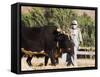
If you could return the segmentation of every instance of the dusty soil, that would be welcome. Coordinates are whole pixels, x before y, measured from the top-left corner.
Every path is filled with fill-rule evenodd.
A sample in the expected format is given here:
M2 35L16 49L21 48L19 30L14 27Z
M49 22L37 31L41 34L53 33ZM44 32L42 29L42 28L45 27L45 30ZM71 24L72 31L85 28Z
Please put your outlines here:
M27 57L26 59L24 56L21 60L21 69L22 71L33 70L37 70L50 69L54 69L67 68L74 68L77 66L66 66L66 64L65 60L64 60L61 58L59 58L59 64L55 66L52 66L50 60L49 61L47 66L44 66L44 58L37 58L33 57L32 61L30 62L32 62L32 66L30 68L26 62ZM94 67L95 65L95 60L93 59L79 59L77 60L78 66L76 67Z

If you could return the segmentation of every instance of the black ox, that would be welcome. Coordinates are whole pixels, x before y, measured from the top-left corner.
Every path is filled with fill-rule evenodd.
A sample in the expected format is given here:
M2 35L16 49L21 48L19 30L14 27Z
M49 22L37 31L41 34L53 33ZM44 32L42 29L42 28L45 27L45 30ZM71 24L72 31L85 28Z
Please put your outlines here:
M26 57L28 57L26 61L27 61L28 65L30 66L32 65L31 62L33 56L37 56L37 57L41 56L41 55L36 53L36 52L41 53L43 52L40 51L44 51L43 54L42 54L44 57L45 55L45 65L47 65L49 57L51 60L52 65L57 65L55 64L59 62L58 58L59 54L62 54L63 52L67 53L65 52L73 54L73 46L69 39L67 35L63 34L61 34L61 33L57 31L57 27L53 26L51 26L38 27L30 28L23 25L21 27L21 45L22 51L21 55L23 56L23 54L28 56Z

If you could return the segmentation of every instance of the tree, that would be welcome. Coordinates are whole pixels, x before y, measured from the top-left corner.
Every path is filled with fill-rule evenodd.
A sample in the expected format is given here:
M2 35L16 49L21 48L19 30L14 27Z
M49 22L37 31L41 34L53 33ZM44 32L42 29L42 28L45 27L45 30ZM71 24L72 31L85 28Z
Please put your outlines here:
M27 25L25 26L32 27L36 27L45 26L49 26L47 25L52 26L50 25L56 26L67 32L68 32L68 30L70 27L71 22L74 18L75 19L78 21L79 25L80 29L81 28L83 39L83 46L95 46L95 21L90 18L92 17L89 17L86 13L82 13L84 14L80 16L75 12L76 11L72 9L56 8L49 8L37 7L33 7L31 11L30 10L27 14L23 14L22 12L22 15L21 20Z

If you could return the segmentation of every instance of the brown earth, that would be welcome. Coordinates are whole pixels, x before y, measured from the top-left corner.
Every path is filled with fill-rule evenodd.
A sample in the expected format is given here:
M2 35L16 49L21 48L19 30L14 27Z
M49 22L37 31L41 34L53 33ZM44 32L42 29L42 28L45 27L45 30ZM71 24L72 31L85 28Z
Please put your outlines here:
M30 68L26 62L26 59L28 58L22 58L21 61L21 69L22 71L33 70L37 70L50 69L54 69L67 68L75 68L76 66L66 66L66 62L60 58L59 60L59 64L55 66L52 66L50 60L49 61L48 65L46 66L44 66L44 58L33 58L31 62L32 62L32 66ZM93 59L79 59L77 60L78 66L76 67L80 67L78 68L83 67L94 67L95 65L95 60Z

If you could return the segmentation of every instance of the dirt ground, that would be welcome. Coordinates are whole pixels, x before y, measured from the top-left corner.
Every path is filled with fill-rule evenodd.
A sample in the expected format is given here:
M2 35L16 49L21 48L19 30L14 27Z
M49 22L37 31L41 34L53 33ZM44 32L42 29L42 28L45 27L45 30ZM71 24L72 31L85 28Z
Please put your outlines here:
M66 66L66 63L64 59L60 58L59 59L59 64L55 66L52 66L50 60L50 58L47 66L44 66L44 58L37 58L33 57L31 63L32 61L32 65L30 68L26 62L27 57L26 59L24 56L21 60L21 69L22 71L33 70L37 70L50 69L54 69L67 68L74 68L77 66ZM95 65L95 59L79 59L77 60L78 66L76 67L94 67Z

